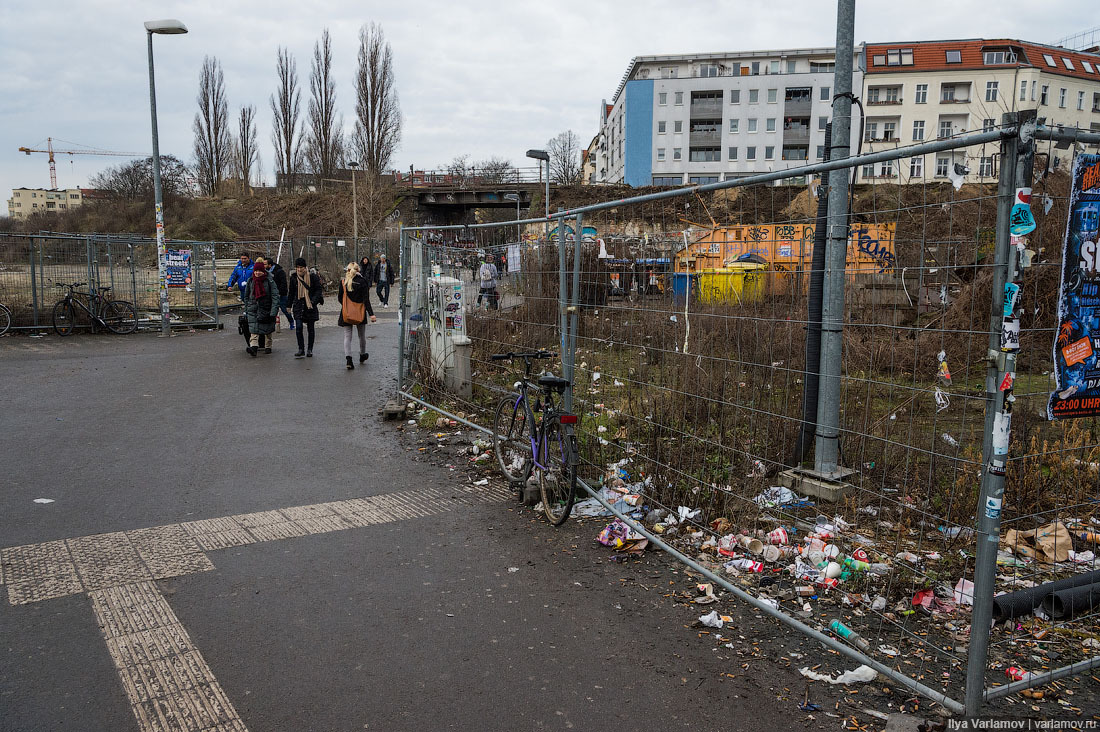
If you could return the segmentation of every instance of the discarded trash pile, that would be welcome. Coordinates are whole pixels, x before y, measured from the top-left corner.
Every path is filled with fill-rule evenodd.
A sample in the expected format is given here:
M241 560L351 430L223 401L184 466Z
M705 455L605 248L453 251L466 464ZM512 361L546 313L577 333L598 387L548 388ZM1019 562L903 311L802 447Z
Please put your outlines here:
M773 607L931 686L959 699L965 675L973 593L974 532L964 527L936 527L939 551L930 551L929 538L918 530L897 526L869 512L852 511L852 517L818 515L815 504L780 486L767 489L754 498L759 510L752 529L734 525L728 518L704 518L702 508L658 506L650 496L653 479L631 480L629 458L608 466L599 494L606 502L706 568ZM1100 544L1100 521L1092 518L1072 527L1056 522L1032 531L1004 531L999 559L998 594L994 602L994 618L1000 622L991 632L990 667L1001 669L1005 683L1100 655L1100 629L1092 619L1067 627L1062 621L1100 611L1100 567L1091 548ZM1060 680L1007 700L1040 711L1047 702L1051 714L1077 714L1073 689L1090 676ZM620 562L645 550L649 540L617 518L600 530L597 541L616 550L612 558ZM691 607L716 603L722 599L714 584L702 580L681 591L678 599ZM575 505L574 518L613 516L598 500L591 498ZM733 621L717 609L692 618L701 626L721 629ZM863 666L853 679L873 681L874 673Z

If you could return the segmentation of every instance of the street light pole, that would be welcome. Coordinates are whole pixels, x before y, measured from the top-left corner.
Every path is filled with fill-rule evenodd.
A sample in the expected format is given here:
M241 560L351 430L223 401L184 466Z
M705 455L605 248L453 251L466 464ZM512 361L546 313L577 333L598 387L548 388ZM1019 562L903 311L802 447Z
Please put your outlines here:
M166 19L144 22L147 36L150 101L152 134L152 149L155 204L156 233L158 260L159 301L161 316L161 337L171 336L169 317L164 229L163 202L160 162L153 57L153 34L184 34L188 32L186 26L178 20Z
M358 166L358 162L354 161L349 161L348 166L352 171L353 212L353 237L355 244L355 261L360 262L358 237L357 216L358 211L357 207L356 186L356 170Z
M541 161L546 161L545 195L544 193L546 222L545 225L545 237L549 243L549 217L550 209L549 205L550 175L550 157L548 151L537 149L533 149L526 152L526 157L540 161L539 168L541 178L542 166Z

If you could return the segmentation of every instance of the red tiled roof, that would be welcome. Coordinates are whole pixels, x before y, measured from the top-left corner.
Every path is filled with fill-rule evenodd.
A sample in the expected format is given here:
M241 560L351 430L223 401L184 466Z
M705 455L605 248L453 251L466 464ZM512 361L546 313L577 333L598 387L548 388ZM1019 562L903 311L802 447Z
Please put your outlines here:
M605 111L608 115L612 112L613 108L613 104L605 104L606 109Z
M866 44L867 74L938 70L965 70L1028 67L1037 68L1048 73L1100 81L1100 55L1010 39L972 39L966 40L876 44ZM1004 48L1009 46L1023 50L1024 54L1018 57L1017 62L994 66L984 65L982 52L984 48ZM898 66L873 66L874 55L885 55L887 50L913 49L914 65ZM947 50L960 51L961 63L946 63ZM1044 55L1052 56L1056 65L1052 67L1045 62ZM1090 74L1085 68L1081 61L1088 61L1095 71ZM1063 58L1072 60L1074 70L1066 69Z

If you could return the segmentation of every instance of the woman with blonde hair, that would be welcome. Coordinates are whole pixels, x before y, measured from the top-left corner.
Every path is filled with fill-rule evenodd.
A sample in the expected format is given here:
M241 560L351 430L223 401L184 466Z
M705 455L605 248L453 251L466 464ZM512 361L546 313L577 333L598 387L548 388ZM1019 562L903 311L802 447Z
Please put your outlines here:
M369 299L370 279L361 274L359 265L355 262L350 262L345 269L345 274L339 284L338 297L341 304L341 312L337 324L344 328L344 348L347 370L354 369L352 354L353 329L358 330L359 350L359 363L361 364L367 360L370 355L366 352L365 335L366 319L368 315L371 323L377 322Z

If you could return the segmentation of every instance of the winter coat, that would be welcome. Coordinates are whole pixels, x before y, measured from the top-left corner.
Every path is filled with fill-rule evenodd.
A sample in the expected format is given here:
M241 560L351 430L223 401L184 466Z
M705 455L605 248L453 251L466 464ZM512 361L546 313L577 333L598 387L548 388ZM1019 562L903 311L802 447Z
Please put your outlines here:
M388 284L393 285L395 281L395 277L394 270L391 264L387 260L386 265L386 281ZM373 271L373 281L376 283L380 283L382 274L381 264L382 264L380 259L374 266Z
M288 279L286 270L277 263L272 263L269 267L269 273L274 279L280 297L284 298L288 296Z
M364 303L367 318L374 315L369 296L370 290L370 280L364 277L359 273L353 279L351 290L347 295L353 303ZM344 285L342 278L339 283L338 298L342 305L345 296ZM342 317L342 308L341 313L338 319L338 326L347 326Z
M254 280L250 277L245 288L245 311L248 321L251 334L267 335L274 332L276 325L276 317L279 311L279 304L278 292L269 276L265 284L266 293L258 299L253 297Z
M242 265L239 260L232 273L226 287L231 287L236 284L240 291L241 298L244 299L245 295L245 289L252 276L254 268L254 263L250 260L247 265Z
M299 293L299 280L296 273L289 278L288 293L288 300L295 321L306 322L316 322L319 318L318 306L324 303L323 288L319 276L314 273L309 273L308 295L313 307L309 309L305 308L304 293Z

